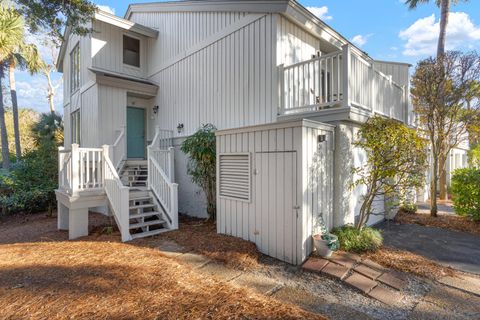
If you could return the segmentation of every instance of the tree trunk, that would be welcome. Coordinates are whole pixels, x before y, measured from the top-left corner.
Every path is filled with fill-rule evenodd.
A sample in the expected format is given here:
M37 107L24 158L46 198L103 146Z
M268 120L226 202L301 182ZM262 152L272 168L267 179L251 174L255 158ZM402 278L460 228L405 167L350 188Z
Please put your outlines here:
M20 134L19 129L19 125L18 106L16 89L15 78L15 67L12 63L9 66L9 74L10 88L12 104L13 123L15 143L16 161L20 161L21 155Z
M443 152L441 153L439 157L439 199L444 200L448 199L447 198L447 178L446 167L447 155L443 154Z
M9 148L8 145L8 137L5 122L5 113L3 101L3 92L1 83L3 79L4 75L3 70L0 65L0 129L2 161L2 165L3 169L9 170L10 168Z
M443 56L445 52L446 35L449 15L450 7L450 0L442 0L441 3L441 12L440 27L438 43L437 48L437 57Z
M437 195L438 173L438 157L434 153L433 158L433 169L431 182L430 199L431 210L430 213L432 217L437 217L438 208L437 205Z
M50 72L49 70L45 72L45 77L46 75L48 85L47 98L49 103L50 111L52 114L55 113L54 100L55 92L55 88L53 85L50 74Z

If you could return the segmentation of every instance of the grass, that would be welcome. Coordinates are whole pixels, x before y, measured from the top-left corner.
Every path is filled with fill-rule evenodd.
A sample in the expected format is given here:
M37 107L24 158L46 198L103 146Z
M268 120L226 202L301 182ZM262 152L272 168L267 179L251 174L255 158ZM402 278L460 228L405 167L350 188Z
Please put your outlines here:
M175 259L165 256L153 246L162 239L151 239L145 242L120 243L116 232L111 235L98 233L78 241L65 241L67 233L55 231L55 218L33 217L27 221L5 221L0 224L0 307L1 319L93 319L256 319L260 318L283 319L325 319L320 316L304 311L299 308L256 293L247 288L237 288L227 282L222 282L199 272ZM98 230L104 229L100 220ZM201 250L207 250L204 243Z
M364 227L363 229L359 230L352 226L347 225L342 227L333 229L332 232L333 234L337 235L340 243L340 248L345 251L354 252L359 253L369 251L375 251L381 246L383 242L383 238L379 230L369 227Z

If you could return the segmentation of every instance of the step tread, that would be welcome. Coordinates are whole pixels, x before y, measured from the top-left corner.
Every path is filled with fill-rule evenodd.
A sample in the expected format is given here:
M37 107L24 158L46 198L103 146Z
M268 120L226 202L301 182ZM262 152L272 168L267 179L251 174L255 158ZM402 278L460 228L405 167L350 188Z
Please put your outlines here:
M141 238L145 237L152 236L165 232L170 230L171 229L163 228L162 229L158 229L145 232L135 233L136 234L131 234L132 239Z
M143 222L131 224L129 225L129 229L134 229L149 226L162 224L166 223L166 221L161 219L157 220L155 220Z
M139 201L146 200L150 200L153 198L149 195L144 195L146 196L134 197L130 197L129 200L132 201Z
M161 213L156 211L151 211L153 212L148 212L137 214L132 214L128 217L131 219L141 218L153 216L157 215L161 215Z
M129 209L134 209L147 208L157 206L153 203L149 203L151 204L144 204L140 205L130 206Z

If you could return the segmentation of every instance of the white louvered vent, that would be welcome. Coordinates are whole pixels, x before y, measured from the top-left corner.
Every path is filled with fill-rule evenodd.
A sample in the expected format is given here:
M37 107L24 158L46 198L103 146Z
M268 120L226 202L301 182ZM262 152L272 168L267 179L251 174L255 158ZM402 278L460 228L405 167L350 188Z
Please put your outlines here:
M219 155L219 186L220 196L246 201L250 201L250 171L251 167L250 160L250 154L223 154Z

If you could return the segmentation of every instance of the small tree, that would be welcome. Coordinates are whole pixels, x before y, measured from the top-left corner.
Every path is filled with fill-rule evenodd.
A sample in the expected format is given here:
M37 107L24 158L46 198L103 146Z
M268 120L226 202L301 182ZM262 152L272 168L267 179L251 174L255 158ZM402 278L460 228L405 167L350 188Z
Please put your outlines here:
M467 138L467 129L478 117L478 100L472 101L472 85L480 80L480 58L476 52L465 54L457 52L448 52L438 59L430 58L419 62L412 79L412 100L415 112L418 116L420 128L424 130L430 141L431 152L433 160L432 167L432 176L430 196L432 217L437 215L437 191L440 177L445 177L445 167L447 156L451 149ZM442 181L441 185L446 184Z
M354 182L352 186L365 185L367 189L360 211L360 216L355 228L361 229L365 226L372 211L373 202L381 196L386 196L393 199L400 197L402 190L407 190L421 186L424 180L427 156L425 140L417 135L416 131L395 120L374 116L362 125L358 134L359 138L353 145L364 149L367 155L367 162L364 166L354 168L353 172L358 175L358 179Z
M196 133L186 139L181 146L181 150L189 156L188 168L187 171L193 182L200 186L203 190L206 196L207 202L207 211L209 218L216 219L216 142L215 135L216 127L210 123L202 126Z

